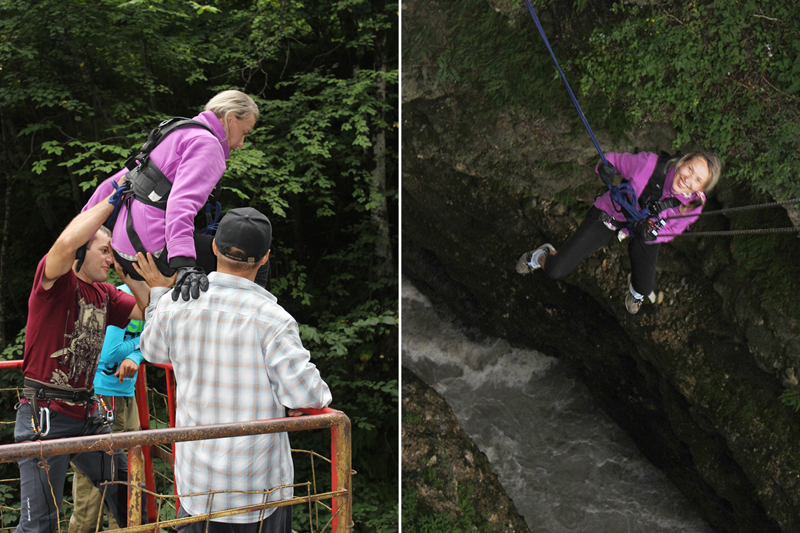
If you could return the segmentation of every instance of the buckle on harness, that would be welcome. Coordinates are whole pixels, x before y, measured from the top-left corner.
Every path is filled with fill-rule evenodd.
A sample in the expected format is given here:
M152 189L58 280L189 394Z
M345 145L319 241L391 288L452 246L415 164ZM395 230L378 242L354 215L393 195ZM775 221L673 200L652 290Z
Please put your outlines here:
M609 216L607 212L601 211L599 219L607 228L613 231L618 231L618 227L614 225L614 219Z

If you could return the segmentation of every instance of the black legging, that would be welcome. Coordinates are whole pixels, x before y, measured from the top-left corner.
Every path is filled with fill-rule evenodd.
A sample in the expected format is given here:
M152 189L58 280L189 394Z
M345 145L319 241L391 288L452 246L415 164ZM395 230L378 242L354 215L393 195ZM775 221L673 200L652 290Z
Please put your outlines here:
M205 274L216 270L217 264L217 258L213 251L212 244L214 237L210 235L204 235L196 232L194 236L196 255L196 265L204 270ZM114 254L115 258L123 268L123 271L130 276L133 280L144 281L131 266L133 262L125 259L115 252ZM269 261L259 268L255 281L259 285L266 288L269 274ZM170 276L174 273L174 269L170 269L162 262L157 262L160 271L166 276Z
M547 256L543 269L548 276L553 279L560 279L572 272L580 262L607 244L616 233L604 225L600 218L602 211L593 206L589 211L584 221L573 235L557 250L557 254ZM635 291L646 296L654 290L656 285L656 267L659 249L659 244L646 244L639 238L630 238L628 247L631 263L631 283Z

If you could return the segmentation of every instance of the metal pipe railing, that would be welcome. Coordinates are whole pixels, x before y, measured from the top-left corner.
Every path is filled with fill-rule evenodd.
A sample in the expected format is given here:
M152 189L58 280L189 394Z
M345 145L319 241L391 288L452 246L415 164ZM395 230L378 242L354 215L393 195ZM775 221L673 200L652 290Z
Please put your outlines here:
M331 436L332 491L328 494L332 499L332 532L344 533L352 530L352 483L351 426L349 418L342 412L328 408L320 409L302 409L308 416L180 428L170 428L68 438L0 445L0 462L11 462L26 458L35 458L92 451L111 451L124 448L129 449L129 526L139 525L141 521L141 495L142 471L145 464L142 454L142 447L171 444L178 442L249 435L330 428ZM0 369L21 367L21 360L0 361ZM302 498L297 501L306 501L310 498ZM313 496L312 500L321 499Z

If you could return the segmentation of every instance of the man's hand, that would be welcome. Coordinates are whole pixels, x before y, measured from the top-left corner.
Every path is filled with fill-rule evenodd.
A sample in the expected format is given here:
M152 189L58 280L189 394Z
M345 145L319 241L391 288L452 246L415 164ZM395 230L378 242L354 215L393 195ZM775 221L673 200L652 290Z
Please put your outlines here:
M209 285L208 279L202 268L196 267L179 267L177 273L177 277L172 294L172 300L177 301L180 294L184 301L189 301L190 295L192 299L199 299L201 290L203 292L208 291Z
M137 273L144 279L148 286L152 288L157 286L166 287L171 287L175 283L177 274L173 274L173 276L169 277L164 276L157 267L153 258L149 252L145 255L140 252L136 255L137 261L132 264Z
M287 416L292 417L296 417L303 416L306 414L300 410L294 409L289 409L287 413Z
M114 375L119 378L119 383L121 384L124 378L134 376L138 370L138 364L131 360L126 358L121 362L117 371Z

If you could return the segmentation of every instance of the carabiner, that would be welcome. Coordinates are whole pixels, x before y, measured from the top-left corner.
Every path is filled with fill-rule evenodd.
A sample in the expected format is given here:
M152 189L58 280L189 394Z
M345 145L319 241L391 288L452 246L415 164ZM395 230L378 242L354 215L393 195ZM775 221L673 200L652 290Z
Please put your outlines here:
M50 425L50 412L49 408L45 407L39 407L39 416L42 429L46 426L46 430L39 433L39 437L44 437L48 435L51 428Z
M109 425L113 425L114 421L114 398L112 395L112 405L111 409L108 409L102 396L98 396L98 400L99 399L104 412L103 411L103 416L105 423Z

